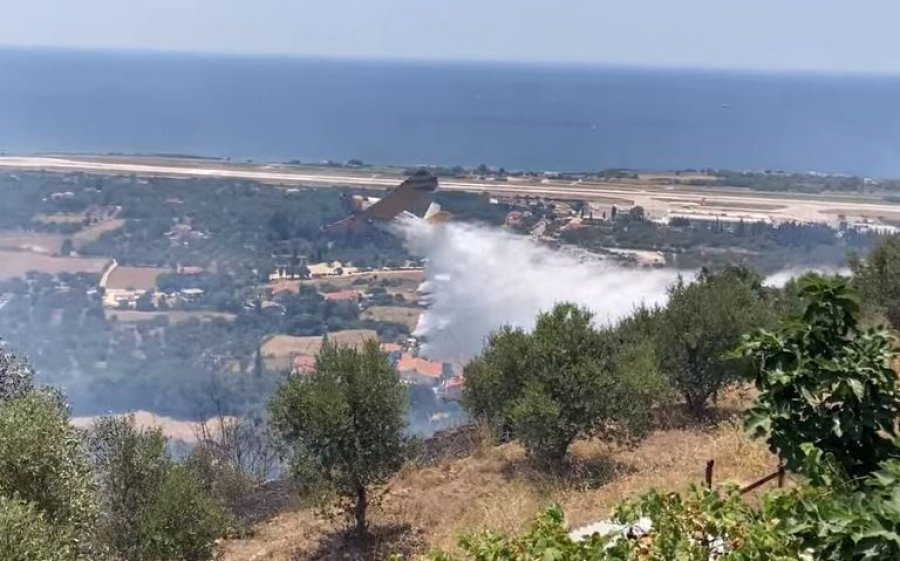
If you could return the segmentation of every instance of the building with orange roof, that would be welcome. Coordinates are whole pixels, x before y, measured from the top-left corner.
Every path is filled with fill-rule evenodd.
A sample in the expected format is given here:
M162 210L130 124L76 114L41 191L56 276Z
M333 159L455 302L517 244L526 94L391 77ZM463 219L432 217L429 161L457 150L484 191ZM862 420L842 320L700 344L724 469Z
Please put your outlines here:
M403 347L396 343L381 343L381 350L387 354L389 360L393 366L396 366L403 352Z
M360 299L360 293L354 290L343 290L340 291L323 294L324 299L327 301L339 301L358 302Z
M287 293L298 294L300 289L300 280L281 279L269 281L267 287L272 290L272 294Z
M408 383L436 386L440 383L444 370L443 363L434 361L420 357L415 357L408 353L403 353L397 362L396 367L401 380Z
M177 274L188 275L198 275L202 274L206 271L203 267L195 266L181 266L179 265L177 269Z

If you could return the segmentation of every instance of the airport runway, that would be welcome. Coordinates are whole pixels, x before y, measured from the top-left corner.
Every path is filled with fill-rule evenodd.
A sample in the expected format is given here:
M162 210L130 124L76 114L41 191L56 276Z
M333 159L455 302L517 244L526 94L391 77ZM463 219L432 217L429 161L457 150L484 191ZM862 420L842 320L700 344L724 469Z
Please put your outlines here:
M843 218L852 222L868 222L874 224L892 220L900 221L900 205L877 200L849 200L844 197L779 193L771 195L742 190L729 194L727 188L705 189L688 186L669 186L619 183L567 183L556 180L513 179L507 182L440 180L441 190L482 192L500 195L527 195L554 198L576 198L600 203L623 199L644 207L654 217L681 215L781 222L795 220L836 224ZM79 172L97 174L132 174L144 177L195 177L244 179L279 185L326 186L355 186L380 189L396 186L402 178L373 174L325 171L313 173L283 169L270 169L277 166L243 165L205 160L180 162L169 160L133 158L122 162L110 161L106 158L20 157L0 156L0 169L40 170L58 172Z

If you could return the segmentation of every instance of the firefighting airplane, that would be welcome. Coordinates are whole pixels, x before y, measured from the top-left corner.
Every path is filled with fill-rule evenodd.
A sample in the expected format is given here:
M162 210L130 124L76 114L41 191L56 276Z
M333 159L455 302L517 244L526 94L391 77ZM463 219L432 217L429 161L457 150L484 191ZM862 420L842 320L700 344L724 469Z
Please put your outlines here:
M346 218L325 227L326 231L340 233L361 233L372 227L384 229L399 220L420 220L430 223L442 223L448 221L451 216L434 201L434 194L438 187L438 179L426 170L419 170L381 198L377 198L360 195L342 197L352 214Z

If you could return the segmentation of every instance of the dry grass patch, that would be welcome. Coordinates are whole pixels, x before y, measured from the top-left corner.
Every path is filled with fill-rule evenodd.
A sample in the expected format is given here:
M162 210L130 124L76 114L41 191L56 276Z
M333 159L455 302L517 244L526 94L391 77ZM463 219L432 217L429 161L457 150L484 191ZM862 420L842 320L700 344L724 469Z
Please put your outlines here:
M309 336L303 337L278 334L269 337L262 346L262 353L267 368L276 371L289 370L292 366L291 361L295 355L316 355L320 350L322 343L322 336ZM377 332L373 330L358 329L360 330L346 330L328 333L328 337L331 342L341 345L359 346L369 339L378 339Z
M108 219L87 227L79 231L72 236L72 240L75 245L79 247L98 240L104 233L111 232L120 229L126 223L126 219Z
M146 321L151 321L161 317L167 318L170 324L176 324L195 319L202 321L211 321L217 319L223 319L229 321L233 321L237 315L231 313L210 311L190 311L178 310L149 312L132 310L125 310L105 309L104 313L107 319L125 323L134 323Z
M190 444L197 442L203 423L192 421L178 420L170 417L160 416L148 411L140 410L127 413L114 415L116 417L133 416L136 426L143 429L159 429L169 438ZM99 419L104 416L83 416L71 418L71 424L77 428L88 429ZM210 427L217 427L218 418L211 418L204 422ZM232 422L234 417L226 417L225 422Z
M34 217L34 221L47 224L79 224L83 223L86 217L85 213L63 213L41 214Z
M652 487L679 491L694 483L703 483L706 459L716 460L716 481L748 483L775 470L776 460L760 442L750 442L736 423L725 423L719 427L707 430L694 428L657 431L632 450L595 441L579 442L572 447L571 460L561 475L548 475L535 470L527 460L523 449L517 444L478 448L470 457L442 462L430 467L407 467L389 485L381 508L373 512L372 523L377 528L394 528L408 523L410 539L420 543L419 553L435 548L455 550L459 533L490 529L506 532L518 532L552 502L559 502L566 512L571 525L575 526L607 517L613 506L625 498ZM263 560L284 561L330 557L316 557L323 543L333 544L334 536L340 535L341 526L318 518L311 508L299 508L277 515L259 526L257 534L250 538L224 542L223 561ZM363 559L372 552L338 548L343 559Z
M418 286L424 279L424 271L420 269L411 269L407 270L387 270L356 273L341 276L331 277L323 277L304 281L304 284L310 284L317 287L323 284L328 284L342 289L354 286L361 286L373 284L382 279L401 280L405 284L413 286Z
M306 354L313 355L317 353L321 347L322 340L322 336L314 336L302 337L286 335L273 335L266 340L262 347L263 357L280 357L289 356L293 354Z
M408 307L394 306L372 306L364 311L361 316L364 319L370 319L378 321L390 322L404 324L412 331L416 326L422 309Z
M145 267L117 266L110 274L107 280L106 288L119 289L151 290L156 288L156 282L158 277L163 274L169 272L170 269L154 267Z
M101 274L109 263L109 259L99 258L61 257L23 251L12 251L0 250L0 279L8 279L25 276L30 270L55 275L62 273L90 273Z
M43 254L58 255L60 252L61 246L66 237L59 234L20 232L5 232L0 234L0 249L24 251Z

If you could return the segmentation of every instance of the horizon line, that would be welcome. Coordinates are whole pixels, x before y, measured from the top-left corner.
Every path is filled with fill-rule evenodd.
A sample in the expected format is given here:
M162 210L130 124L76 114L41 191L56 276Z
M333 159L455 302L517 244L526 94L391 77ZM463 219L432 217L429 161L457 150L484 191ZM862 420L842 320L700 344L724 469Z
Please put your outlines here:
M125 47L36 45L8 44L0 43L0 51L46 52L76 54L80 53L91 54L188 57L230 59L275 59L343 63L373 63L403 65L465 66L529 68L542 69L605 70L674 73L721 74L792 77L888 79L900 77L900 71L849 70L845 69L779 68L737 67L639 63L627 63L604 61L527 60L496 58L472 59L460 59L440 57L418 57L349 55L351 56L307 53L216 51L209 50Z

